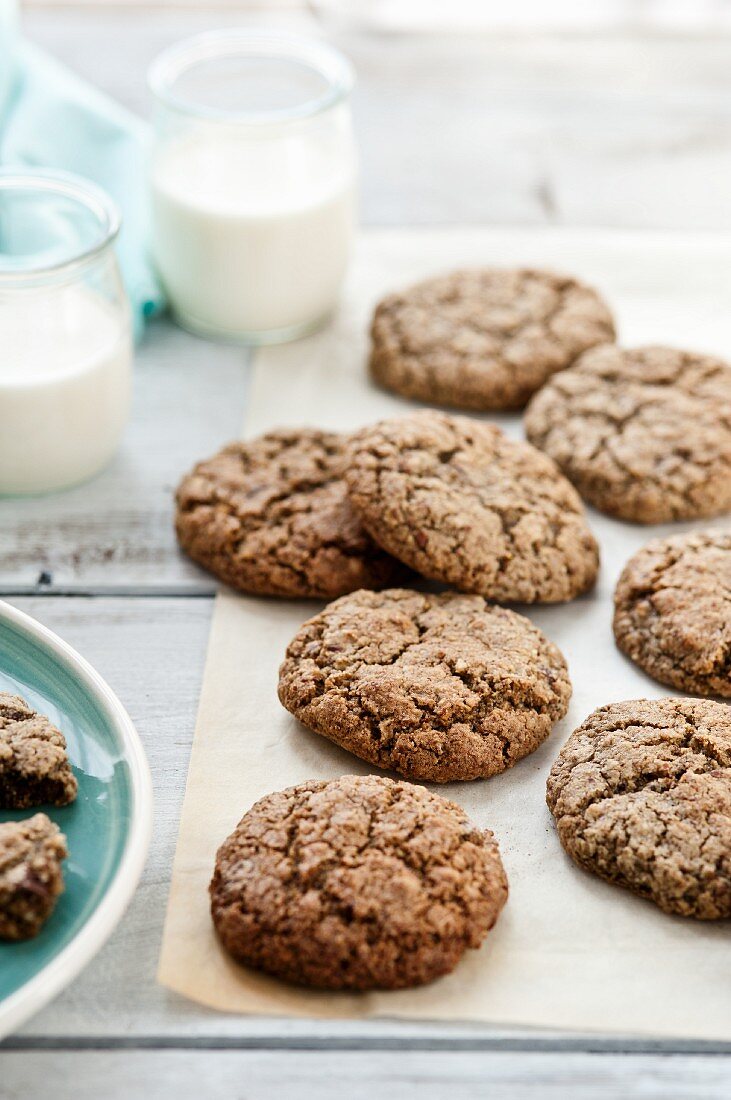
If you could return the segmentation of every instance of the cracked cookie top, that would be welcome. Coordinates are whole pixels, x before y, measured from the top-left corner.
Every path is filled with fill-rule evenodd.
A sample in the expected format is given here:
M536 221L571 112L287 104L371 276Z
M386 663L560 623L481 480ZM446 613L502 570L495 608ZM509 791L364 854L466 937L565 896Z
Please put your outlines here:
M362 587L377 588L396 580L404 571L367 536L348 500L342 477L347 437L312 429L277 430L252 440L231 444L211 458L198 464L183 480L177 492L176 528L179 542L190 557L236 589L257 594L291 597L330 598Z
M622 573L615 592L614 634L620 648L647 673L661 682L683 690L702 694L731 696L731 532L703 531L651 542L630 559Z
M614 321L606 304L595 291L576 280L548 272L526 269L463 270L428 280L389 296L377 306L372 324L370 368L374 378L386 388L408 397L464 409L489 410L522 408L529 398L551 375L571 365L580 354L593 346L615 339Z
M0 692L0 809L22 809L43 804L63 806L73 802L77 794L77 782L68 760L65 737L46 717L37 713L21 698L5 692Z
M525 416L526 433L531 442L552 457L586 500L608 514L644 524L717 515L731 509L731 366L719 359L663 347L646 347L628 350L607 346L587 352L573 368L556 376L532 399Z
M68 855L65 839L57 827L45 814L40 813L24 821L0 823L0 940L25 940L37 935L55 906L57 899L64 889L61 863Z
M510 441L495 425L428 410L402 418L383 421L354 435L351 446L351 460L346 472L350 498L367 529L385 550L427 577L500 601L553 602L569 600L593 586L598 570L598 546L587 525L579 496L550 459L526 443Z
M268 795L253 805L218 851L210 892L213 921L224 946L237 960L295 983L330 989L393 989L424 984L451 971L467 949L479 947L507 900L507 881L492 832L476 828L458 805L422 788L376 776L344 776L329 782L312 781Z
M731 918L731 708L716 701L666 698L615 703L598 709L572 734L553 766L547 784L547 803L555 818L562 846L580 866L654 901L663 911L701 919Z
M445 782L491 776L511 766L539 746L566 712L572 689L563 655L529 620L509 610L487 604L481 596L427 595L399 588L378 593L360 591L337 600L303 626L289 646L280 672L279 695L284 706L307 726L372 764L420 781Z

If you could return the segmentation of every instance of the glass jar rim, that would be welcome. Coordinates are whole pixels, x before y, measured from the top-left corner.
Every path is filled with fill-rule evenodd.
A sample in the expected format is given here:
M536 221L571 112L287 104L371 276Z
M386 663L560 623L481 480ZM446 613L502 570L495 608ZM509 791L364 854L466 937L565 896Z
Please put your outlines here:
M148 72L148 85L154 96L167 107L180 113L208 120L254 126L308 119L332 108L350 95L354 82L354 71L350 62L340 51L326 43L312 37L234 28L201 33L172 45L155 58ZM324 92L292 107L257 110L240 110L211 107L174 92L175 82L195 65L210 61L248 58L298 62L307 65L327 82Z
M80 176L60 170L0 167L0 199L3 193L20 192L46 194L71 200L91 214L96 220L98 231L90 241L57 262L31 264L21 267L4 267L0 253L0 286L47 277L62 275L88 263L105 251L117 238L121 225L121 213L116 203L102 188Z

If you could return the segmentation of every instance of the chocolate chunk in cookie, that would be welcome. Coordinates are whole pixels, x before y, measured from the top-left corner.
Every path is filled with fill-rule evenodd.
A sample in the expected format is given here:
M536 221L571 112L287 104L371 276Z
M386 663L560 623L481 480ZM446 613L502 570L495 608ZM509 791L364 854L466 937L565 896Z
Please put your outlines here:
M0 809L22 809L44 804L63 806L73 802L77 794L77 783L68 760L64 735L45 717L36 713L22 698L0 691Z
M587 352L574 367L553 378L532 400L525 415L526 433L531 442L553 458L587 501L610 515L641 523L655 523L723 514L731 508L731 366L716 358L656 346L627 350L608 346Z
M344 776L329 782L313 781L265 796L246 813L235 830L219 849L210 890L213 921L225 949L240 962L298 984L336 990L394 989L420 985L451 972L467 949L478 948L497 919L507 897L507 881L493 834L472 824L459 806L420 787L375 776Z
M499 774L538 747L566 712L572 689L563 655L529 620L509 610L487 604L482 597L450 594L428 595L397 589L378 593L362 591L340 598L303 626L290 645L280 671L279 696L284 706L308 727L370 763L395 770L407 778L430 782L467 780Z
M615 592L614 634L620 649L653 678L681 690L707 695L731 696L731 533L705 530L651 542L630 559L623 571Z
M596 291L571 278L533 269L485 269L459 271L426 281L385 298L376 308L371 330L372 344L370 367L373 377L383 386L406 397L459 408L480 410L519 409L551 375L570 366L583 351L616 337L611 312Z
M509 440L496 426L462 417L429 411L378 423L354 435L346 477L351 501L368 531L384 549L427 577L500 601L553 602L569 600L593 586L598 570L598 547L587 525L579 496L550 460L527 444Z
M63 889L62 861L68 856L65 838L45 814L39 813L25 821L0 823L0 939L15 941L30 939L37 935L54 909L57 900Z
M181 547L198 563L238 590L259 594L288 597L331 598L359 588L378 588L392 583L404 573L402 567L379 548L367 534L348 501L343 478L347 437L306 428L272 432L252 440L231 444L209 460L199 463L180 485L177 494L176 528Z
M552 768L547 785L547 802L556 820L561 843L573 860L585 869L654 901L664 911L703 920L731 917L731 707L711 700L667 699L615 703L598 709L572 734Z

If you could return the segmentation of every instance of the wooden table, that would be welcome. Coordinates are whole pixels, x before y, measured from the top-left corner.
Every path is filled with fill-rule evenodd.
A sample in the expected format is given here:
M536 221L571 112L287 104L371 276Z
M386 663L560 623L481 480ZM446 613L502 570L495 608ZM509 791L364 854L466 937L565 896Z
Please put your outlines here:
M731 1044L672 1043L380 1022L352 1024L231 1018L205 1011L158 988L154 978L214 593L213 582L178 555L171 528L171 493L182 471L239 430L246 396L248 354L196 340L163 322L154 325L139 352L133 420L122 453L109 470L90 485L46 500L0 501L0 593L57 631L97 666L126 704L146 744L155 783L156 817L151 855L137 897L112 940L74 985L0 1049L0 1097L6 1099L160 1096L360 1098L377 1094L432 1098L492 1097L728 1097L731 1090ZM383 36L340 26L335 37L355 61L360 79L355 105L362 160L362 213L365 224L448 223L596 224L672 228L731 228L731 41L722 35L679 38L622 32L599 36ZM31 10L26 17L27 34L132 108L146 113L145 68L159 48L184 35L238 18L232 13L106 9Z

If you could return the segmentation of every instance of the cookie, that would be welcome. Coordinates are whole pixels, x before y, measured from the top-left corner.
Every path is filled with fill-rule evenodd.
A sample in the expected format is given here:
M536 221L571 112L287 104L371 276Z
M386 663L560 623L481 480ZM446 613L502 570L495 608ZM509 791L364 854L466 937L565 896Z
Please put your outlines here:
M219 849L210 890L212 919L224 948L239 962L300 985L339 990L396 989L424 984L450 972L468 948L478 948L495 923L507 897L507 881L492 832L474 827L460 807L420 787L375 776L344 776L329 782L312 781L267 795L246 813L235 830Z
M288 648L279 679L279 697L284 707L311 729L372 764L397 771L408 778L430 783L494 776L536 749L550 734L553 724L565 715L572 690L563 654L527 619L507 609L489 605L482 597L451 594L427 595L401 588L378 593L362 591L340 598L303 626Z
M596 579L599 558L597 544L587 525L579 496L550 460L527 444L511 441L494 425L442 413L428 411L370 426L354 436L346 476L351 501L370 534L384 549L427 577L498 601L553 602L569 600L590 588Z
M331 598L362 587L379 588L394 582L403 571L366 533L348 501L343 478L346 436L309 429L270 432L253 440L231 444L209 460L199 463L180 485L177 494L176 530L180 544L191 558L237 590L269 596Z
M62 861L68 856L65 839L55 824L45 814L39 813L25 821L0 823L0 940L20 941L35 937L51 914L63 889Z
M722 360L663 347L646 347L627 351L609 345L586 353L573 368L554 377L532 400L524 417L528 440L552 457L586 500L608 515L646 524L718 515L731 509L731 367Z
M703 920L731 917L731 707L715 701L667 698L616 703L598 709L572 734L553 766L547 784L547 803L555 818L561 843L573 860L583 868L655 902L663 911Z
M44 804L64 806L74 801L77 794L77 782L68 760L65 738L46 717L37 713L21 698L5 692L0 692L0 809L22 809Z
M376 308L371 330L372 346L369 366L374 379L388 389L407 397L459 408L478 410L520 409L552 374L571 365L587 349L615 338L614 322L608 307L594 290L571 278L532 269L459 271L426 281L385 298Z
M614 634L620 649L654 679L684 691L707 695L731 696L731 533L705 530L651 542L630 559L622 573L615 592Z

